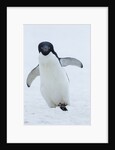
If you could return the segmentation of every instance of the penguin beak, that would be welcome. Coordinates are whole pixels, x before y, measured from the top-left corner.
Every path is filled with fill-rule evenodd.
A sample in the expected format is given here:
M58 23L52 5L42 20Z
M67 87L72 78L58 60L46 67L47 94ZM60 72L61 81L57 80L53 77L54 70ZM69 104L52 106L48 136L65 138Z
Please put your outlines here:
M49 51L50 47L46 45L45 45L41 47L41 51L39 51L43 53L42 54L46 56L47 55L49 54L50 50Z
M40 48L44 51L42 52L48 52L49 51L49 47L46 45L45 45L42 47Z

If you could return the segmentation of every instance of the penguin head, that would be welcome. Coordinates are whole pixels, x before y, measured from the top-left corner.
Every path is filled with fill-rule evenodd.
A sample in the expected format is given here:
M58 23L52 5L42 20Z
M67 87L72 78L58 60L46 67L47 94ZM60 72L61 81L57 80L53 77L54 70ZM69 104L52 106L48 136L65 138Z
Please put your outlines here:
M44 41L46 42L41 42L38 46L39 54L41 51L42 54L46 56L47 55L51 52L52 52L54 53L54 49L52 44L49 42Z

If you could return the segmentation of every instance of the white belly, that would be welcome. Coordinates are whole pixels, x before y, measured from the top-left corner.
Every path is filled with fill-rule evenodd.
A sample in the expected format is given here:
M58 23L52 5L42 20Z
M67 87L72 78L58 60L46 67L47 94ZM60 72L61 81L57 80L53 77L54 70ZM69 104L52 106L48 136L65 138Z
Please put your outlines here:
M40 71L41 91L42 94L44 98L49 106L50 107L54 107L58 106L59 103L62 103L69 104L69 84L67 76L65 71L64 68L62 68L58 60L55 55L50 52L48 56L45 56L40 53L39 59Z

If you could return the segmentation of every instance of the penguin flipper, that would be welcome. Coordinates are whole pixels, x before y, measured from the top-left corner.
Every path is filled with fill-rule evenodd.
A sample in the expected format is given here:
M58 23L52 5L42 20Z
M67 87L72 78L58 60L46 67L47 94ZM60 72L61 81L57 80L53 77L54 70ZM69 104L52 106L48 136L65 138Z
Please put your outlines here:
M34 79L38 76L40 76L39 65L37 65L29 74L26 81L27 86L30 87L32 82L33 82Z
M60 58L60 62L63 68L64 67L70 65L79 66L77 67L83 68L83 65L78 59L70 57L66 57L64 58Z

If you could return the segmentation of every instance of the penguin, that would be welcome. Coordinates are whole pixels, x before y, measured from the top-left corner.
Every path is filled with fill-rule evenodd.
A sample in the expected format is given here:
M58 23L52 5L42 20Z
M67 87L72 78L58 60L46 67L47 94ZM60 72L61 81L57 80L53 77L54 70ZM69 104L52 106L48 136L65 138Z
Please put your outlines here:
M43 97L47 103L50 108L53 108L60 107L61 110L66 111L68 110L66 106L69 105L70 105L69 94L69 79L66 72L65 73L64 67L71 65L77 66L81 68L83 68L83 64L78 59L70 57L66 57L62 58L58 57L57 53L55 52L53 44L47 41L45 41L40 43L39 43L38 47L39 55L39 63L29 74L26 81L28 87L30 87L34 79L38 76L40 76L40 90Z

